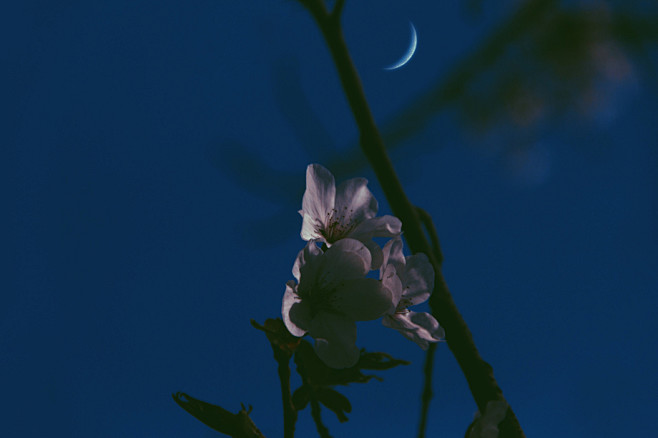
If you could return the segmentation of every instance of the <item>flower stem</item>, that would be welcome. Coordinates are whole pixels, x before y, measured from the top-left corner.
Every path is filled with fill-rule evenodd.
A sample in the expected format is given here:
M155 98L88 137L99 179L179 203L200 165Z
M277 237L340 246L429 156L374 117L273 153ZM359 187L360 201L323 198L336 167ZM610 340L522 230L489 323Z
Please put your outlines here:
M321 408L319 402L312 398L310 402L311 406L311 414L314 421L316 425L317 431L321 438L331 438L328 428L323 424L321 416Z
M373 169L394 213L402 222L405 237L413 253L425 253L432 263L436 274L434 292L429 300L433 314L446 331L446 341L458 362L467 380L473 397L481 412L485 410L487 402L493 400L504 400L502 392L493 375L492 367L481 358L472 338L472 335L456 306L444 279L439 262L424 233L418 211L407 197L394 169L374 120L365 96L358 73L352 61L342 34L339 14L332 14L327 10L323 0L299 0L301 4L307 8L316 21L324 37L335 64L347 99L360 132L361 147ZM509 408L505 419L501 425L500 438L514 437L519 438L525 436L511 408Z
M432 383L433 361L438 343L431 343L426 353L426 358L424 368L424 381L423 392L421 398L422 405L419 425L418 438L424 438L425 436L428 415L430 402L433 396Z
M278 372L280 380L282 396L284 429L284 438L294 438L295 426L297 418L297 412L293 405L290 384L290 371L289 362L290 356L277 347L276 348L280 353L275 350L275 357L278 363ZM272 346L275 349L274 343Z

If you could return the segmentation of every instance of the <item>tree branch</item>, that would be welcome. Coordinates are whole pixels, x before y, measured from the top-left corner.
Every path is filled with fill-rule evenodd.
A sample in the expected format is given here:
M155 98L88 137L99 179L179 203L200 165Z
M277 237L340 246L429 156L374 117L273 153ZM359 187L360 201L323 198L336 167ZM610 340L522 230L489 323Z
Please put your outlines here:
M357 72L352 61L340 28L340 24L331 18L322 0L300 0L313 16L322 32L336 66L345 94L360 132L361 147L372 167L380 183L394 214L402 221L406 240L413 253L423 252L428 256L433 265L436 274L434 292L431 297L430 304L434 315L446 331L446 341L458 362L466 378L475 402L483 413L489 400L504 400L501 390L494 377L492 368L480 356L472 338L472 334L456 307L442 274L440 264L424 234L417 210L406 196L388 155L369 107ZM504 422L501 425L500 437L524 437L523 431L510 407Z
M284 438L294 438L295 429L295 425L297 418L297 412L293 405L290 384L290 371L289 362L290 356L286 355L282 350L273 344L274 356L278 363L278 372L280 380L282 398L284 422Z
M339 21L340 19L345 2L345 0L337 0L333 10L331 14L334 20Z

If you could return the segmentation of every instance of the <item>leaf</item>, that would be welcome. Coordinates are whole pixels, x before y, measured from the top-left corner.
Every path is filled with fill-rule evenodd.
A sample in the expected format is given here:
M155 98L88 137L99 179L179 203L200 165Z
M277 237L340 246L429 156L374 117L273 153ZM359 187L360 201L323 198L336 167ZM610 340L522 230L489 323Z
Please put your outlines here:
M361 356L356 365L350 368L342 369L335 369L329 367L317 357L313 348L309 342L302 340L297 348L295 356L295 361L299 374L309 383L316 386L323 387L338 385L347 385L351 383L365 383L374 378L381 381L382 379L375 375L366 375L361 372L362 369L375 369L382 370L409 363L403 360L393 358L386 353L374 352L369 353L361 349Z
M292 400L294 408L298 411L302 410L306 407L310 400L310 389L308 385L303 385L295 391L292 396Z
M410 362L403 360L394 358L387 353L379 352L368 352L362 351L360 359L356 366L362 369L366 369L383 370L392 368L401 365L409 365Z
M340 393L330 388L321 388L315 394L318 400L319 401L336 414L340 422L344 422L348 421L348 417L344 414L351 412L351 404L347 397Z
M264 438L264 436L258 429L249 416L250 409L246 410L243 404L241 409L236 415L221 407L196 399L182 392L178 392L172 395L175 402L185 410L200 421L215 430L235 438Z
M265 322L262 326L252 318L251 322L252 326L264 332L273 347L277 347L288 355L289 358L301 342L301 338L295 337L289 332L280 318L273 319L269 318Z

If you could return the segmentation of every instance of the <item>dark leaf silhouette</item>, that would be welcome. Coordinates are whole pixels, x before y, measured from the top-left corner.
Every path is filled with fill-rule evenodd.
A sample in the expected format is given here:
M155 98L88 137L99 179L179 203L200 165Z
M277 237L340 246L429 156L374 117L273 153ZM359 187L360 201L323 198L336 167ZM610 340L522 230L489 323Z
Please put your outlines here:
M270 342L281 350L289 354L295 351L302 339L291 335L280 318L273 319L271 318L265 321L264 325L261 325L253 319L251 321L252 326L264 332Z
M336 385L348 385L351 383L366 383L372 379L383 380L379 377L374 375L366 375L361 372L362 369L388 369L400 365L407 365L410 363L404 360L394 359L384 353L369 353L364 350L361 351L361 356L356 365L350 368L342 369L336 369L326 366L317 356L313 348L309 342L302 340L295 354L295 361L299 372L307 382L319 387L324 386L328 387Z
M515 155L533 146L548 122L558 122L563 115L575 113L587 117L609 104L616 87L624 83L633 72L635 60L654 73L651 54L658 40L658 13L650 7L639 13L632 7L639 2L616 2L567 7L556 0L528 0L490 33L474 51L464 57L446 74L438 75L434 82L398 111L381 122L382 139L390 151L405 148L401 159L410 159L409 147L417 153L425 149L439 147L444 143L434 135L426 135L432 122L447 110L455 110L467 133L494 134L498 144L507 145L500 153ZM320 120L314 113L302 88L298 64L294 58L278 59L273 66L273 84L279 108L309 156L310 162L321 161L340 180L364 172L368 165L356 140L346 149L338 151ZM259 160L242 145L228 145L221 154L224 169L240 184L257 194L298 207L303 189L303 175L297 177L277 171ZM244 235L255 237L264 224L242 224L251 230ZM481 1L467 2L468 9L478 9ZM259 244L277 243L269 239L258 239ZM266 182L277 180L276 188Z
M335 413L341 423L349 420L345 414L351 412L351 404L347 398L342 394L330 388L320 388L315 394L317 400Z
M294 407L297 411L302 410L306 407L310 400L311 396L311 390L309 386L304 385L294 391L292 398Z
M275 96L279 109L292 129L300 144L306 151L309 157L324 163L331 157L335 156L335 145L328 131L314 111L302 87L302 80L298 60L292 57L276 59L273 68L273 83Z
M335 413L341 423L349 420L345 414L351 412L351 405L347 397L331 388L336 385L348 385L352 383L366 383L372 379L383 380L379 377L374 375L366 375L361 372L362 369L375 369L382 370L392 368L396 366L410 364L405 360L395 359L386 353L376 352L369 353L362 349L359 361L355 366L345 369L338 369L330 368L319 359L310 343L302 339L295 352L295 362L297 366L297 370L303 381L302 386L293 393L293 404L298 411L304 409L310 401L315 411L314 415L319 416L319 407L318 402L324 405Z
M394 358L387 353L379 352L362 352L358 365L362 369L385 370L401 365L407 365L411 363L404 360Z
M260 155L238 141L225 141L214 147L209 147L206 152L209 161L221 171L229 176L244 188L264 199L283 201L287 203L298 203L303 190L304 175L303 171L293 173L277 170L261 159Z
M225 434L235 438L264 438L264 436L258 429L249 416L251 406L248 411L243 405L239 412L234 414L221 407L196 399L182 392L178 392L172 395L175 402L193 416L211 428Z

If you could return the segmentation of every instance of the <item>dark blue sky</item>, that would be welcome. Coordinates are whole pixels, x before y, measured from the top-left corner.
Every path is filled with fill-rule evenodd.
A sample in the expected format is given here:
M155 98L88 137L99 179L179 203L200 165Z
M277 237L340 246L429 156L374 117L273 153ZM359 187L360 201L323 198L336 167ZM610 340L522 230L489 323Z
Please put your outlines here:
M170 394L178 390L237 412L241 402L255 406L251 417L269 438L282 435L276 366L266 339L248 321L280 316L281 299L295 256L302 247L299 216L306 164L319 161L342 178L366 176L384 214L391 212L370 169L351 170L339 160L358 136L328 53L311 17L293 1L29 1L9 5L0 18L4 66L1 179L4 264L0 300L0 364L2 435L74 437L210 437L213 432L174 404ZM541 89L551 71L538 68L529 55L534 46L514 45L493 69L473 83L470 102L456 101L432 117L426 127L398 144L392 153L410 199L432 213L443 245L445 277L457 303L528 437L634 436L654 429L658 322L654 315L658 299L658 164L656 83L646 65L657 64L655 43L642 57L609 38L587 45L593 67L591 86L562 107L532 93L520 110L506 100L478 97L481 90L497 89L508 68L521 72L511 84L530 81ZM518 3L484 4L481 15L468 15L463 6L431 1L346 1L344 31L375 116L382 126L477 48ZM353 400L349 423L339 424L329 411L324 417L335 436L415 436L424 354L417 346L374 322L359 324L359 345L412 361L412 365L383 372L384 382L339 389ZM428 431L435 436L462 436L476 409L458 366L445 345L440 345L435 363L435 391ZM391 72L381 70L402 55L408 43L409 20L418 30L418 51L407 67ZM298 436L313 436L314 428L306 410L298 422ZM569 64L556 48L536 53L561 66ZM478 125L474 110L510 116Z

